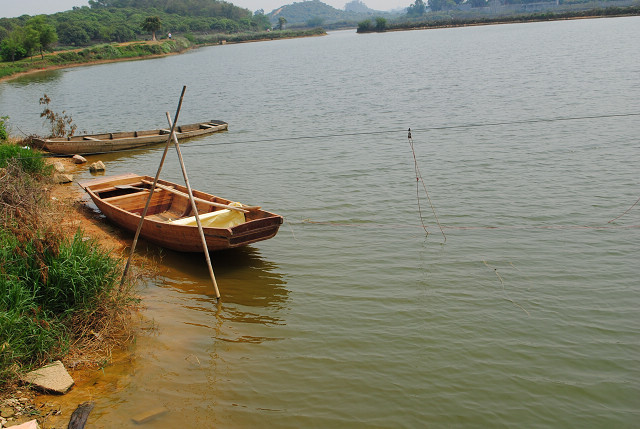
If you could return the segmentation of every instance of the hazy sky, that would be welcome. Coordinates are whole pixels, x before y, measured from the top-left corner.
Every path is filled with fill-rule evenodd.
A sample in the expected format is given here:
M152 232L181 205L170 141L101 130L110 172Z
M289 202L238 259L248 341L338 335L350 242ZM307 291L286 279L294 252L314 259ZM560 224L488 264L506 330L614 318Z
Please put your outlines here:
M88 6L88 0L0 0L0 17L14 17L26 14L30 15L47 14L68 10L75 6ZM241 7L254 11L258 9L264 9L265 13L271 12L272 10L285 4L291 4L295 0L231 0L229 2ZM413 3L413 0L362 0L368 7L378 10L389 10L407 6ZM351 0L324 0L323 3L330 5L338 9L343 9L345 4Z

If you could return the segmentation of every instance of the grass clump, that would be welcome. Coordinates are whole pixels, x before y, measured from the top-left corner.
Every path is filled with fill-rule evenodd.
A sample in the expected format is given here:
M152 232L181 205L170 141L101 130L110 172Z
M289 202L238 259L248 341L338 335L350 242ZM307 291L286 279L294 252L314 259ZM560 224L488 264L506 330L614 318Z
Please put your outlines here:
M121 260L112 257L109 250L101 248L95 241L84 238L81 229L69 238L64 227L65 212L59 212L46 190L48 186L47 177L27 174L20 161L13 159L4 159L5 166L0 172L0 385L11 383L22 372L56 359L66 359L71 351L77 359L86 363L103 361L110 348L128 338L127 317L132 303L131 284L120 289ZM101 355L84 359L77 347L84 347Z
M4 144L0 143L0 168L5 168L10 161L14 161L19 163L21 168L27 173L33 175L43 176L48 174L50 170L45 161L41 153L25 147L21 147L20 145L7 143Z

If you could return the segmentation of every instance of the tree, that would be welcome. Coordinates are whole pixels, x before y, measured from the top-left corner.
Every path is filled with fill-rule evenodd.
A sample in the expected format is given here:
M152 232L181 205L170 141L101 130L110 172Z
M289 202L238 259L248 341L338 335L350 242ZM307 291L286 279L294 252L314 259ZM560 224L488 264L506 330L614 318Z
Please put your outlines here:
M32 56L34 51L40 46L40 39L38 31L34 28L28 26L23 28L23 32L22 45L26 52L28 56Z
M152 33L152 40L156 42L156 31L160 30L162 26L161 19L157 16L152 16L146 18L142 25L142 30Z
M55 28L51 25L47 23L45 16L40 15L32 18L27 22L26 27L35 30L38 34L38 39L36 47L40 50L41 58L44 59L43 50L49 49L54 44L58 41L58 37Z
M59 25L58 30L60 37L60 42L66 45L83 46L89 44L90 38L86 31L78 25L74 25L67 22L64 22Z
M283 30L284 26L287 22L286 18L282 17L279 17L278 20L278 28L279 30Z
M357 33L362 33L366 32L371 31L371 20L367 19L368 20L364 20L358 23Z
M411 17L418 17L423 15L426 14L426 6L423 0L416 0L414 4L409 6L407 9L407 15Z
M429 0L429 5L432 11L437 11L450 9L454 7L455 7L455 2L452 0Z
M385 18L381 17L377 17L376 20L375 32L384 32L386 29L387 20Z
M0 55L4 61L14 61L22 59L27 56L27 52L23 45L23 34L24 32L22 27L17 27L5 38L4 38L0 44Z
M314 18L310 18L307 22L307 26L310 27L314 28L315 27L321 27L324 21L323 18L319 17L312 17Z

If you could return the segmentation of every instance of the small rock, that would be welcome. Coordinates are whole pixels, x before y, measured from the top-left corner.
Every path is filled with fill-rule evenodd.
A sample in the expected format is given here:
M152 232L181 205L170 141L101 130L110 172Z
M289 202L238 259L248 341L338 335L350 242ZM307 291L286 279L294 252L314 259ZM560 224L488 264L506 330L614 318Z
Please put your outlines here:
M0 416L3 418L9 418L14 416L15 412L13 408L9 407L3 407L1 408L0 409Z
M65 172L65 168L63 164L59 161L57 161L53 163L53 165L54 169L59 173L63 173Z
M73 181L73 176L69 174L56 173L53 178L54 182L60 184L69 183Z
M15 429L38 429L40 428L38 424L37 420L32 420L18 425L12 426Z
M168 410L162 407L157 408L142 412L131 418L136 424L140 424L148 422L152 420L165 414Z
M100 172L105 171L106 168L103 162L102 161L98 161L90 165L90 172Z
M75 164L82 164L87 162L87 160L83 157L79 155L75 154L72 159Z
M29 372L23 376L23 380L43 390L63 394L67 392L73 386L74 381L66 370L61 361L56 361L49 365L34 371Z

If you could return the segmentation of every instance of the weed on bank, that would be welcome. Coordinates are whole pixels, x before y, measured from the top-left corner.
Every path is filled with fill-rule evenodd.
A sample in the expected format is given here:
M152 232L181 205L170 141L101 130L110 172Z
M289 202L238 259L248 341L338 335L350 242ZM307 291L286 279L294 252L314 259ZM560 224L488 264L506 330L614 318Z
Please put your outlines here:
M132 301L131 286L120 289L121 262L92 240L85 238L80 230L70 235L64 229L65 212L53 203L47 189L51 188L49 168L38 153L15 145L0 144L0 385L5 385L16 379L19 374L36 366L58 359L64 359L77 345L106 344L128 336L127 319Z

